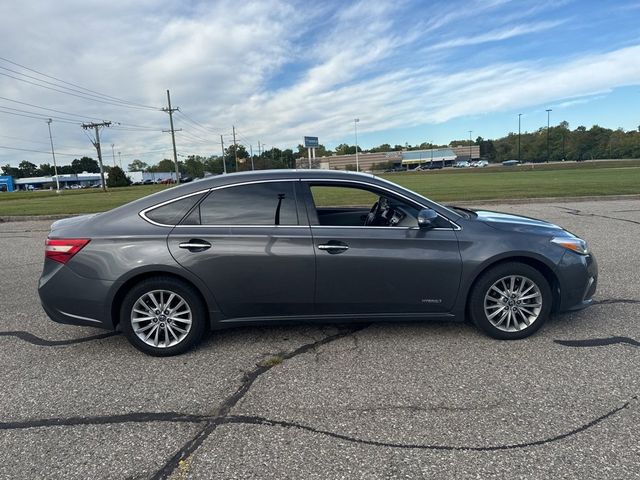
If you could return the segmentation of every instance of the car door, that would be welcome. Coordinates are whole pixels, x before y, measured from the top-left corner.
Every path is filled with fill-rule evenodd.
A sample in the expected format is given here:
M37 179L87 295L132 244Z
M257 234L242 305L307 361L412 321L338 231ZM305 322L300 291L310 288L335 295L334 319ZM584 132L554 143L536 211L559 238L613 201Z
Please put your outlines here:
M422 207L382 187L345 182L305 182L301 186L307 203L316 258L316 314L355 314L359 315L394 314L428 314L449 312L455 303L461 276L461 258L454 226L444 219L440 227L422 231L417 225L417 213ZM399 206L404 205L411 214L394 226L364 226L370 207L382 197L389 198ZM352 225L337 224L328 213L333 208L344 209L344 205L352 205Z
M299 215L295 194L295 181L262 181L214 188L168 236L168 246L176 261L203 280L209 287L218 305L227 318L260 317L312 313L315 282L315 261L309 226L305 215Z

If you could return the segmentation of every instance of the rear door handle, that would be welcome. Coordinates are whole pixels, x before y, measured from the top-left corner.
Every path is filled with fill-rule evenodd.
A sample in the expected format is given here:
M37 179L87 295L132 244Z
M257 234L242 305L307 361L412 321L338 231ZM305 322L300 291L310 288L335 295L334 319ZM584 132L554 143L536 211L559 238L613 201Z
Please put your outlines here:
M341 253L349 249L348 245L341 242L330 242L330 243L318 245L318 249L326 251L331 254L336 254Z
M192 252L198 252L203 251L208 249L212 246L209 242L199 239L190 239L189 241L180 243L178 248L186 249Z

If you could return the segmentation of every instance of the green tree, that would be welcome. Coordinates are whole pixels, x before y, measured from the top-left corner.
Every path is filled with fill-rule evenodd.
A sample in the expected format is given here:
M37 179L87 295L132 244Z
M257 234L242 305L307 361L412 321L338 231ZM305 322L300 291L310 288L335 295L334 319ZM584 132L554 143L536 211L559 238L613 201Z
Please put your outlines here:
M74 173L81 173L85 172L92 173L98 173L100 170L98 162L89 157L84 156L80 159L74 159L71 164Z
M391 145L386 143L370 149L370 152L375 153L384 152L388 152L392 151Z
M37 175L38 169L36 165L32 163L25 160L22 160L18 166L18 168L22 177L32 177Z
M148 168L148 164L138 159L134 159L128 166L128 171L132 172L135 171L143 171L147 169Z
M21 178L21 171L19 168L13 167L9 164L7 164L1 167L0 167L2 171L3 175L11 176L17 179L17 178Z
M130 185L131 181L126 175L124 171L118 166L111 167L107 181L107 185L109 188L116 187L121 187Z
M46 163L39 165L37 172L37 175L44 176L50 176L55 174L54 168L50 164Z
M191 155L185 161L185 169L187 174L193 178L199 178L204 176L204 159L203 157Z
M167 159L163 159L156 165L149 167L149 171L156 172L174 172L175 170L175 164L173 160Z

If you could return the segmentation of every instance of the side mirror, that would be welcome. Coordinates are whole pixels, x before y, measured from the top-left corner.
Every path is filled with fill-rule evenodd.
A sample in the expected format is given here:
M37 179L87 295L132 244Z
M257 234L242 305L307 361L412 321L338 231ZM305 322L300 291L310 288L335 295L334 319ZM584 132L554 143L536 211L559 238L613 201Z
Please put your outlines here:
M430 209L422 209L418 215L418 225L420 229L429 229L435 227L435 222L438 217L437 211Z

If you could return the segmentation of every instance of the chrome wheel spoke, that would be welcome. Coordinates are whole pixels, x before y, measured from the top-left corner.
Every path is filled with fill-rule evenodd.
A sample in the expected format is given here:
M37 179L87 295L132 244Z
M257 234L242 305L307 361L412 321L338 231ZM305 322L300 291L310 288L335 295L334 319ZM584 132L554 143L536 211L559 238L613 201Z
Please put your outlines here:
M136 334L139 334L144 332L152 328L154 325L153 323L149 323L149 324L145 326L134 330Z
M489 314L487 318L490 320L499 314L503 313L505 309L505 307L503 306L499 306L501 307L500 309L493 312L494 313Z

